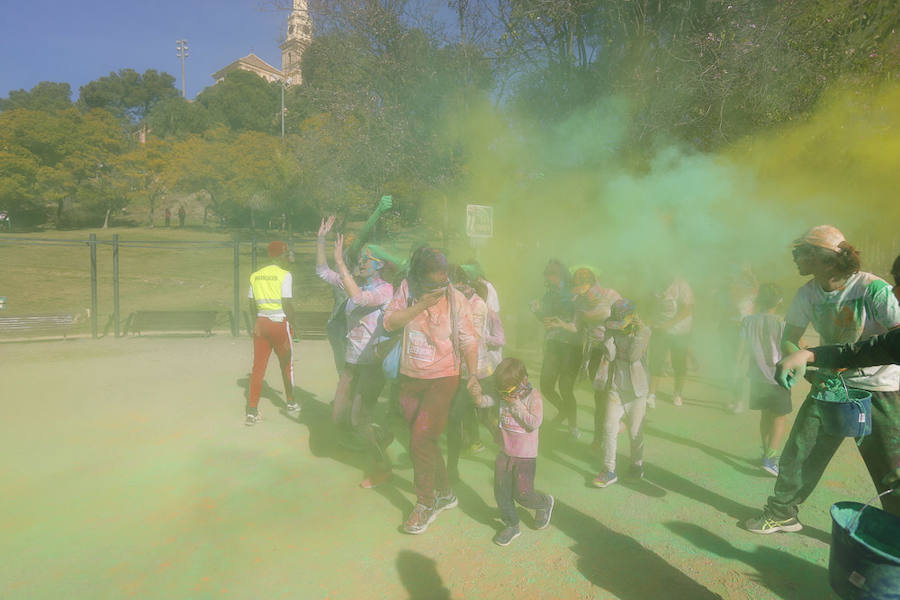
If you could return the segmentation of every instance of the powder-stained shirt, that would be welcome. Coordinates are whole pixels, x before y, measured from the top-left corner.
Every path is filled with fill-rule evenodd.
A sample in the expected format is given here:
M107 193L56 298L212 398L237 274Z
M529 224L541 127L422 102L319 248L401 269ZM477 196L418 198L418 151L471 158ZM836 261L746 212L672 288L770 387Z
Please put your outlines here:
M652 330L641 322L625 330L611 330L612 344L612 357L610 367L610 385L609 390L610 398L625 403L648 396L649 390L649 374L646 362L646 357Z
M534 388L524 397L509 401L490 396L484 396L481 408L493 407L498 421L493 423L495 436L507 456L519 458L536 458L538 453L539 439L539 428L542 422L542 398L540 393Z
M599 284L595 284L582 294L577 295L574 300L575 320L576 326L592 344L601 343L606 339L606 333L605 322L610 316L612 304L623 297L616 290L609 288L603 288Z
M348 299L345 310L348 342L345 357L346 362L353 364L371 364L377 361L374 351L374 342L373 337L383 310L393 297L393 286L379 278L361 287L358 294ZM341 291L346 295L343 280L339 274L325 265L317 265L316 272L319 277Z
M654 299L653 326L658 326L673 319L683 307L694 304L694 295L688 283L682 279L676 277L668 287L656 293ZM691 332L693 316L691 315L675 323L668 329L668 333L675 335L685 335Z
M422 311L405 326L402 335L402 350L399 372L409 377L420 379L432 379L451 376L458 377L465 352L477 348L478 338L473 325L468 301L463 294L451 286L444 297L434 305ZM387 323L394 312L406 309L410 303L409 283L404 278L385 311L383 322ZM459 347L458 352L454 349L453 328L451 321L451 300L456 317L456 325Z
M499 321L500 309L499 297L493 284L489 281L483 279L488 291L485 301L489 310L493 313L493 317ZM497 348L488 350L489 361L495 366L502 361L502 348L498 347Z
M760 381L773 385L777 385L775 378L775 365L782 358L781 345L784 329L785 321L776 315L764 313L747 316L741 322L740 335L750 353L748 368L748 376L755 381Z
M505 343L505 335L499 317L489 307L486 302L476 294L472 294L469 300L473 326L478 337L478 371L476 375L480 380L492 375L496 367L502 359L502 347ZM464 363L462 367L464 378L468 375L466 367Z
M804 329L811 323L824 344L840 344L853 343L880 334L900 326L900 305L887 282L870 273L858 272L849 277L844 286L828 293L813 279L799 289L788 310L786 317L786 324ZM871 391L896 391L900 385L900 366L893 365L850 370L842 375L848 386Z
M539 319L552 318L558 318L565 322L572 322L574 318L574 304L571 292L567 287L548 285L544 295L540 300L539 307L535 314ZM558 341L570 344L580 345L581 341L578 333L561 328L554 327L546 330L545 339Z

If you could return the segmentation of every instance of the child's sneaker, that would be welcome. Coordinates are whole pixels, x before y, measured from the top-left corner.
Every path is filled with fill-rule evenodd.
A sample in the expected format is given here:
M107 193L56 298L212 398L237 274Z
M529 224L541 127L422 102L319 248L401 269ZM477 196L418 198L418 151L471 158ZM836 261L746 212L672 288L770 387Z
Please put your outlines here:
M494 543L500 546L506 546L510 544L512 540L520 535L520 531L518 526L513 527L506 527L497 533L493 538Z
M617 482L617 476L615 472L611 471L612 472L602 473L595 477L592 482L592 485L599 488L604 488Z
M764 457L762 461L762 468L767 472L773 476L777 477L779 474L779 469L778 464L777 457Z
M434 509L421 504L417 503L412 512L403 526L404 532L414 535L423 533L436 516Z
M259 414L253 414L247 413L245 420L245 426L252 426L258 423L262 420Z
M683 405L683 401L681 396L676 394L673 398L673 405L677 407L682 407Z
M555 504L555 500L553 496L548 494L547 497L549 504L547 508L541 509L537 509L535 512L535 528L539 530L546 528L549 525L553 509Z
M286 410L291 413L301 412L301 406L296 402L293 401L286 404Z

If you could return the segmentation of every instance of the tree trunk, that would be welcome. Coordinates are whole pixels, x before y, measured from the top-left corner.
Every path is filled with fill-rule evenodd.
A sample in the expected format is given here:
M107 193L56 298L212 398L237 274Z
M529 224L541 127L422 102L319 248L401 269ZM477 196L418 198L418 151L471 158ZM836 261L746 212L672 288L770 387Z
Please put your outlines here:
M56 229L60 229L61 223L61 217L63 210L64 199L57 199L56 222Z
M104 222L102 228L102 229L106 229L108 228L109 220L111 209L107 208L105 215Z
M151 195L150 199L149 210L149 228L154 228L155 212L155 199Z

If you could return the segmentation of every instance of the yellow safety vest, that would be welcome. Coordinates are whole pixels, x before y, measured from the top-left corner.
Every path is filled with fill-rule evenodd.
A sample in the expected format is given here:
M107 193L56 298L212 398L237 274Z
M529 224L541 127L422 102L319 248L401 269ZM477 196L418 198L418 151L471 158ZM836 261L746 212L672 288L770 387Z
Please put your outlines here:
M270 265L251 274L250 280L253 298L260 313L265 314L279 313L283 311L282 296L282 286L288 271L276 265Z

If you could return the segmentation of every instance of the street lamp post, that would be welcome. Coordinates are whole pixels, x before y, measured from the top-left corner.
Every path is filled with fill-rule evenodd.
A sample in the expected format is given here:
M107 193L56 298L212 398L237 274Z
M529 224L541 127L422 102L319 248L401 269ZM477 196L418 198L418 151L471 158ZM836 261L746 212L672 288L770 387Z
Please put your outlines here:
M285 114L284 97L285 87L292 84L292 78L287 78L281 80L281 137L283 142L285 134Z
M181 61L182 96L186 99L185 70L185 59L189 56L187 40L186 39L176 40L176 45L177 55Z

